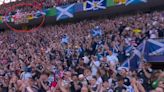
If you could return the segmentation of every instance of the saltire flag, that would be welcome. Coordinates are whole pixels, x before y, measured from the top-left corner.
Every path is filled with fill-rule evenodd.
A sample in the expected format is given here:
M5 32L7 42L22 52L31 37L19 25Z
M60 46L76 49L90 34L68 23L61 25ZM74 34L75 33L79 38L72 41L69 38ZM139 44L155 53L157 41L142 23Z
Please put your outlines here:
M123 63L121 67L131 68L130 67L129 60L127 60L127 61Z
M61 43L66 43L67 45L69 41L69 37L66 35L65 34L62 38Z
M164 43L157 41L158 40L149 39L146 43L144 51L145 54L149 56L153 56L157 55L164 54Z
M130 58L129 60L130 68L131 69L138 69L139 67L139 66L141 59L141 52L139 50L135 49L133 54Z
M3 23L3 20L1 15L0 18L0 24Z
M142 54L143 56L144 52L144 51L146 40L144 40L139 46L138 44L137 50L139 50Z
M73 13L74 15L74 5L76 4L72 4L70 5L63 6L59 7L56 7L57 12L57 16L56 20L66 19L69 18L73 18L74 17Z
M88 1L85 1L83 4L83 10L86 11L93 10L106 9L106 0L92 0Z
M147 41L144 41L144 42L140 44L137 48L133 47L131 49L130 54L132 54L129 59L126 60L122 65L122 67L127 67L131 69L137 69L139 66L141 60L144 59L145 60L144 56L143 55L144 50L145 46L145 42Z
M133 69L137 69L139 66L141 60L143 60L147 62L152 62L150 61L156 62L160 62L162 61L163 63L164 59L163 60L164 56L164 40L160 41L162 40L157 41L159 40L149 39L146 41L145 41L138 46L137 49L134 50L132 56L123 63L122 66L125 67L129 64L130 68ZM155 60L150 60L153 59Z
M130 45L125 48L125 52L126 56L129 56L132 52L134 47Z
M122 67L128 67L130 69L135 70L133 69L138 69L139 67L140 62L142 57L140 56L142 56L140 51L136 49L132 52L134 53L130 56L130 58L125 61L122 65Z
M91 34L93 37L97 36L101 36L102 34L102 29L98 26L95 27L95 28L91 30Z
M107 7L118 5L125 4L127 0L107 0Z
M126 3L126 5L134 4L147 3L147 0L127 0Z
M129 59L121 65L118 69L119 70L125 69L128 70L130 69L130 66Z
M55 16L56 14L56 8L49 8L48 10L47 8L46 15L47 16Z

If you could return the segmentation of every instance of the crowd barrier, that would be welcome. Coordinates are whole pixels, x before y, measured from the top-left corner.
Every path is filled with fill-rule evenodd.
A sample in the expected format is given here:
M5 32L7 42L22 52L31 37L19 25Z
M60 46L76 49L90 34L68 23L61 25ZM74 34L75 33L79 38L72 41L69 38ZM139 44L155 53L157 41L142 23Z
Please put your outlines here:
M116 1L120 1L122 2L117 3L112 0L91 0L81 3L76 3L68 5L55 7L56 8L50 8L42 11L46 17L45 20L44 25L50 24L54 24L59 22L72 21L77 21L81 20L94 18L108 16L114 16L118 14L123 14L141 10L144 11L150 11L156 9L163 9L164 4L164 0L145 0L145 3L144 0L113 0ZM42 19L42 17L30 16L31 17L29 21L30 22L25 25L28 26L33 27L38 25L41 23ZM7 23L16 29L22 27L22 25L20 24L15 24L13 19L4 19L7 20ZM0 16L0 29L6 29L8 28L4 22L3 18L2 17L4 16ZM12 18L11 16L10 18Z

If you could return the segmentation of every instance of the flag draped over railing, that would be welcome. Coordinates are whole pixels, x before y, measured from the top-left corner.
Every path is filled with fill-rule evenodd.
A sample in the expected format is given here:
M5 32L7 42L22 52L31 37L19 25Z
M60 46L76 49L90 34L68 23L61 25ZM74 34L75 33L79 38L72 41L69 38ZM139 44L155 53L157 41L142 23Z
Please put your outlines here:
M69 18L73 18L74 16L74 5L76 4L72 4L70 5L63 6L59 7L56 7L57 12L57 16L56 20L66 19Z
M84 11L95 10L106 9L106 0L87 0L89 1L85 1L83 4L83 9Z

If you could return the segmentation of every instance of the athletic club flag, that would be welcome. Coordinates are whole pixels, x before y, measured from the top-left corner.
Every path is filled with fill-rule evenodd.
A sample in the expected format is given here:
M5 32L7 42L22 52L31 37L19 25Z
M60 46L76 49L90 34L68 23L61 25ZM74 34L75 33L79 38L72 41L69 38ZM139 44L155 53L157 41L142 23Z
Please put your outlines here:
M73 18L74 17L73 13L74 15L74 4L70 4L72 5L60 6L62 7L56 7L57 12L57 16L56 20L66 19L69 18Z
M106 0L89 0L91 1L87 1L83 3L83 10L86 11L93 10L106 9Z

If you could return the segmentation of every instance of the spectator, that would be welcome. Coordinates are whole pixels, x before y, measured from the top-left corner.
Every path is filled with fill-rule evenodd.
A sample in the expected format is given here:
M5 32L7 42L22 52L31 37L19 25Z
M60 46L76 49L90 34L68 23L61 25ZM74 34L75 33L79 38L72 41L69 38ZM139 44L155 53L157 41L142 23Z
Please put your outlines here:
M145 14L140 14L129 16L124 16L116 18L110 19L106 18L102 19L83 21L76 23L72 23L48 26L40 28L38 31L29 33L17 33L7 30L0 33L0 73L0 92L67 92L113 92L117 91L122 92L150 92L156 91L163 92L163 79L164 77L162 69L155 69L151 68L151 64L141 62L139 69L128 69L124 67L120 67L120 64L131 55L131 51L139 45L146 39L151 38L156 38L161 37L159 30L164 29L162 16L161 15L163 11L158 12L154 12ZM98 31L98 35L93 36L91 30L96 28L97 25L99 27ZM64 36L64 35L69 38L63 41L62 41ZM154 21L154 17L158 23L149 22ZM138 31L133 31L137 29Z

